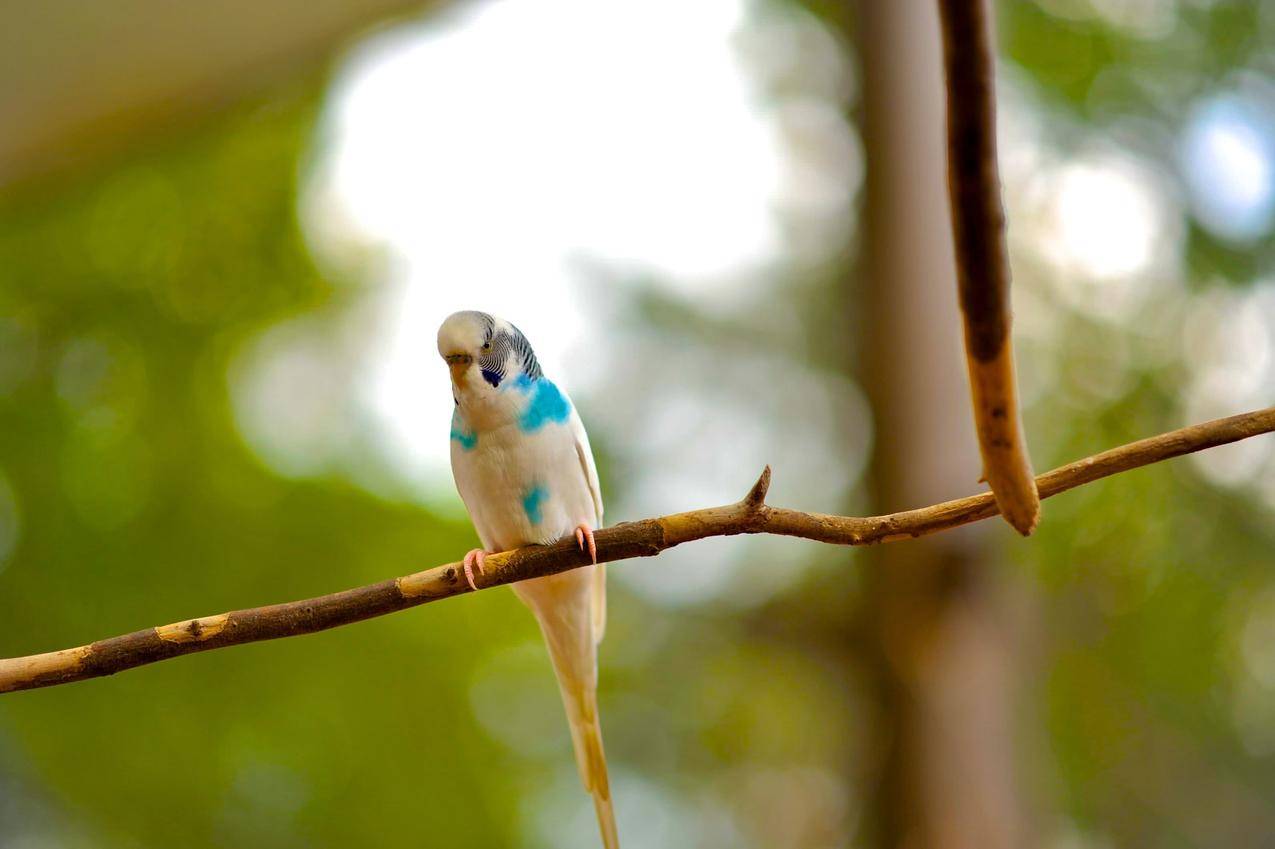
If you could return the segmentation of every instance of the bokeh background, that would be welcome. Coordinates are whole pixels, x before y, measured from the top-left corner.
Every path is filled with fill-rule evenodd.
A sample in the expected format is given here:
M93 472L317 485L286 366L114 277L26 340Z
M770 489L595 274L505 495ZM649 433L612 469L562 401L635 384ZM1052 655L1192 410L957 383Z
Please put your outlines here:
M773 503L828 512L888 511L967 494L979 485L955 312L944 178L939 42L929 2L519 0L40 3L0 2L0 656L44 651L190 616L329 592L453 560L476 543L446 469L449 392L433 333L452 309L483 308L517 322L582 411L596 448L611 522L736 500L770 462ZM621 830L626 847L1047 846L1265 846L1275 829L1275 442L1269 436L1096 483L1047 502L1040 532L1023 542L998 523L860 552L776 538L712 540L613 568L600 697ZM509 591L492 591L309 637L201 654L95 681L0 697L0 847L595 847L597 838L538 631ZM1275 385L1275 5L1257 0L1003 0L998 5L1001 157L1015 273L1016 336L1029 439L1038 470L1190 422L1271 404Z

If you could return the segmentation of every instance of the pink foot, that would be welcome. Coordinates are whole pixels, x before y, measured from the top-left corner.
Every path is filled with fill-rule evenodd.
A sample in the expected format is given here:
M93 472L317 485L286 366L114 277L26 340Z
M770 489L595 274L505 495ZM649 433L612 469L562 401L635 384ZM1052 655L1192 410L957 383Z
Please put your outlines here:
M485 574L485 562L488 552L481 549L473 549L466 554L463 560L464 572L468 583L472 590L477 590L473 575L473 567L476 565L480 574Z
M579 548L583 553L586 549L586 540L587 542L587 550L593 563L597 564L597 553L593 530L587 525L581 524L575 528L574 534Z

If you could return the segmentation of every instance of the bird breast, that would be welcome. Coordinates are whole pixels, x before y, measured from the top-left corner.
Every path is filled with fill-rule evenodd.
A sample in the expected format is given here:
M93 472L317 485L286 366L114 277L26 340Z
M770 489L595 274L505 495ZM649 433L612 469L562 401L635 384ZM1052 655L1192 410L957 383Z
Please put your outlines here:
M453 426L452 465L457 486L486 550L505 550L528 544L552 542L567 534L579 523L594 524L592 498L576 449L573 433L567 423L549 422L528 433L516 423L478 432L461 432L459 439Z

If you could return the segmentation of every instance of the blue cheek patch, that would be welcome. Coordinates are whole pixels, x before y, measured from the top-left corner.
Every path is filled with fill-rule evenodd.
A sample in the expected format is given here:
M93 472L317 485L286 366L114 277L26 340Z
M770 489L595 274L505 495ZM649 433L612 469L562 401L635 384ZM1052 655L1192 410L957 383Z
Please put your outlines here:
M483 379L493 387L498 387L503 379L503 375L500 372L483 368L481 372Z
M547 423L565 423L569 417L571 408L569 402L556 385L546 378L541 378L533 382L529 404L519 420L520 430L530 433L538 430Z
M478 440L478 434L468 429L458 413L454 413L451 426L450 439L459 443L464 451L471 451L476 447Z
M544 487L537 485L524 494L522 504L525 513L531 524L536 525L542 521L542 504L548 497L548 492Z

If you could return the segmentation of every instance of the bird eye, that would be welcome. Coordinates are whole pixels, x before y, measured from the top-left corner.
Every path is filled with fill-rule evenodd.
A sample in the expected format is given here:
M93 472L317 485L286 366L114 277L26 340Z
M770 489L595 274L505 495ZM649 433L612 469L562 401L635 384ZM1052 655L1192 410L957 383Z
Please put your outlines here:
M484 351L490 351L492 346L490 341L484 343L480 348Z

